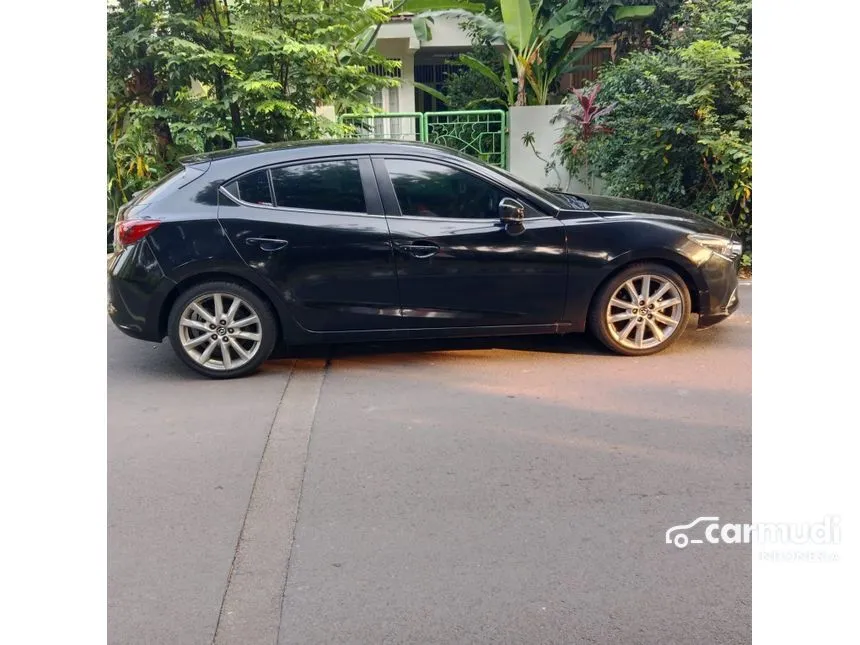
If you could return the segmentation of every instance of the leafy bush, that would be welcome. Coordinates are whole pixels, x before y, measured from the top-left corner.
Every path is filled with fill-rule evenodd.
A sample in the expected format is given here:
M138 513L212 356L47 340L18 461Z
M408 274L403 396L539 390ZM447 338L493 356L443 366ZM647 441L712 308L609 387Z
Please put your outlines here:
M480 51L485 60L480 60L469 54L461 55L457 61L469 67L471 74L463 75L464 79L478 78L475 73L490 81L487 98L504 97L504 106L547 105L557 93L562 76L574 70L590 50L611 34L621 35L625 26L638 24L655 13L657 5L627 5L619 0L614 0L586 5L580 0L561 0L545 5L543 0L500 0L489 12L474 13L463 9L445 9L423 12L413 18L413 25L419 40L432 40L431 25L436 18L444 17L468 24L470 29L485 45L492 43L499 45L495 65L488 63L492 58L492 48ZM597 33L600 39L582 47L573 47L580 33Z
M180 155L231 146L235 136L246 135L265 141L308 139L345 132L344 127L317 116L316 107L328 104L347 112L371 108L374 90L397 84L397 80L370 70L392 70L398 63L387 61L371 47L376 28L391 16L391 7L366 6L354 0L328 0L309 4L300 0L120 0L108 7L108 210L114 210L135 192L161 177L174 167Z
M490 109L506 108L508 104L506 91L485 74L472 67L464 66L446 75L443 90L449 110ZM472 47L468 54L472 58L484 65L499 78L503 78L503 64L499 51L477 33L472 34ZM457 64L461 62L457 57L450 62Z
M661 45L654 50L636 52L600 70L598 102L602 105L615 104L614 110L602 121L611 131L584 139L575 126L568 126L556 152L572 174L587 169L604 180L608 193L663 203L700 212L737 231L750 252L752 236L751 63L751 0L695 0L684 3L664 34ZM570 106L579 106L579 100L572 96Z

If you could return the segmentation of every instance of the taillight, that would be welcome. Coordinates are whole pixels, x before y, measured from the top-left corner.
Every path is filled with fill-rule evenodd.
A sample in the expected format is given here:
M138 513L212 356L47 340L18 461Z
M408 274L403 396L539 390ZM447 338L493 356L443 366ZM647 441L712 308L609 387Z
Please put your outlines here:
M161 222L157 220L124 220L116 224L116 242L123 246L127 246L136 242L143 238L160 225Z

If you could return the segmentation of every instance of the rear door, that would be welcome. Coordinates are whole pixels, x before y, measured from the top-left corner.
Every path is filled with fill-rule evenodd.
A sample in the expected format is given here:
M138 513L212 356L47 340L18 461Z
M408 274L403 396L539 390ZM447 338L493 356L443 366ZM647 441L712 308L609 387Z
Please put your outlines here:
M393 156L372 159L389 222L401 297L403 322L406 328L460 328L549 325L562 320L567 284L565 234L562 222L500 185L461 166L446 161ZM526 220L521 228L506 227L499 219L499 203L505 196L517 199L526 205Z
M306 330L321 332L385 329L396 325L399 305L396 278L388 230L370 161L367 157L342 157L299 161L284 165L254 170L225 185L219 208L219 219L234 245L245 261L269 280L279 291L297 323Z

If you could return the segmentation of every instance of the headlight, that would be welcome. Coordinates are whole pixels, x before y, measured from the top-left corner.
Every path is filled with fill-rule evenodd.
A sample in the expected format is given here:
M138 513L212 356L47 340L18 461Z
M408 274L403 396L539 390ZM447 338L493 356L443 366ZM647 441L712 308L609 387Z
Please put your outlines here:
M708 249L726 259L732 261L741 255L743 251L742 242L715 235L703 234L691 234L687 237L692 241Z

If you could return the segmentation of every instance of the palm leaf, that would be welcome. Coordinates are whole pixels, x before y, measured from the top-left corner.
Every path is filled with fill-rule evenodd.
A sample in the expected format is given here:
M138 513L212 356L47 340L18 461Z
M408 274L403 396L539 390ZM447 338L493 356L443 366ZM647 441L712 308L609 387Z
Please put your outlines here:
M515 91L510 63L506 57L503 62L504 86L507 96L509 105L514 105L515 101Z
M414 17L412 21L413 29L418 40L424 42L432 40L432 34L430 26L434 21L432 16L426 15L419 15Z
M458 61L475 71L479 73L504 90L504 86L502 80L495 71L482 62L471 56L465 54L461 54Z
M478 109L487 104L497 103L504 108L508 108L509 103L498 97L488 98L475 99L467 103L464 107L464 109L469 110L474 109Z
M529 0L501 0L500 4L507 40L516 49L520 49L526 46L531 39L532 31L534 24L532 10Z
M465 0L406 0L398 11L406 13L413 13L415 14L427 11L451 9L452 10L463 10L477 13L484 11L485 7L484 3L472 2Z
M635 5L631 6L620 6L615 8L613 17L615 21L635 20L650 17L655 11L656 7L653 5Z
M584 30L586 24L584 20L580 18L574 18L560 24L550 31L547 36L548 40L552 41L561 39L570 34L578 34Z
M449 104L449 99L446 95L434 88L421 82L413 81L404 81L412 85L416 88L419 89L447 105Z
M541 34L546 35L551 34L551 39L554 40L561 38L570 31L574 31L578 32L586 29L587 21L582 9L581 2L577 1L573 1L556 11L552 16L545 21L541 29Z
M567 53L561 55L551 66L551 75L557 76L571 71L577 62L583 58L593 49L606 41L599 41L595 40L585 46L568 50Z

